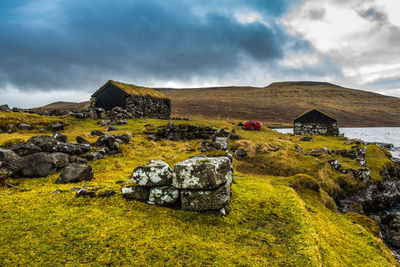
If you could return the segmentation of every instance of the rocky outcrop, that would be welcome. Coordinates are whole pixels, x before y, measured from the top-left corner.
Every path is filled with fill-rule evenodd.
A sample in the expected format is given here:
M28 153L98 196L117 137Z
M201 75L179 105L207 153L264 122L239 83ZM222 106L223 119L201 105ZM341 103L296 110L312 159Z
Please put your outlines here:
M207 212L221 216L226 215L229 211L229 205L233 172L231 161L228 157L214 157L198 156L186 160L175 165L173 172L169 165L162 161L153 161L148 165L140 166L135 169L132 175L132 180L136 185L122 188L122 193L125 198L134 200L145 201L150 204L179 208L192 211Z

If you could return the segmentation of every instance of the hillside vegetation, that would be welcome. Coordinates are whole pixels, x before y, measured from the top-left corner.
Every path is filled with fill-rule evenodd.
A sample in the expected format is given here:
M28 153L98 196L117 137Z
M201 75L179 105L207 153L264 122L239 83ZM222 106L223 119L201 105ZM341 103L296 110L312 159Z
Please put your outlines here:
M67 190L82 183L61 185L53 183L60 173L41 178L24 178L8 179L8 184L19 184L14 188L0 187L0 266L27 265L91 265L95 266L126 265L183 266L202 266L206 265L225 266L235 265L250 266L286 265L291 266L395 266L396 262L388 249L379 237L379 227L367 217L351 213L347 214L338 214L333 197L366 186L352 176L334 171L327 162L335 157L326 153L320 157L314 157L293 151L300 146L306 153L314 148L349 149L352 145L342 138L326 137L317 137L311 142L300 141L300 136L286 135L267 129L257 132L249 132L224 121L190 120L190 124L211 126L235 131L244 138L238 141L230 141L230 148L247 148L249 155L244 160L234 158L235 182L232 187L231 214L222 218L186 211L169 209L135 201L127 201L122 197L117 180L129 180L133 169L154 159L162 159L172 165L198 153L202 140L182 141L148 141L143 131L152 123L155 127L165 125L168 121L149 119L128 120L128 125L121 125L116 133L135 135L130 144L122 146L122 153L92 163L95 179L84 184L115 190L117 194L108 198L76 198L74 192L54 193L55 189ZM62 133L73 140L79 135L92 142L97 140L89 133L95 129L106 131L107 126L98 126L95 120L80 120L68 116L56 118L68 125ZM366 150L373 150L373 154L368 155L367 165L375 175L374 182L383 178L378 175L390 162L381 148L372 145ZM13 134L0 134L0 145L19 139L25 140L40 132L30 131L21 131ZM52 118L28 114L0 113L10 120L24 116L34 125L37 119L39 124ZM342 158L341 163L347 168L359 168L359 163L355 160Z

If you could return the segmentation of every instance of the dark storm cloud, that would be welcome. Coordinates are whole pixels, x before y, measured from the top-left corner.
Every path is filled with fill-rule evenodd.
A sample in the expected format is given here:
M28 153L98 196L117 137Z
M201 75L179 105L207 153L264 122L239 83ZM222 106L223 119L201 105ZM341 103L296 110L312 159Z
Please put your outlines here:
M259 22L242 24L231 15L214 10L205 5L189 5L190 1L152 1L148 0L134 1L121 0L111 1L102 0L92 1L57 1L53 0L29 1L19 0L11 4L0 3L0 59L0 88L10 84L22 90L32 90L82 89L100 83L106 78L128 77L132 80L189 80L194 77L226 75L242 65L253 62L270 62L283 57L286 49L309 49L308 43L287 34L282 27L269 20L269 27ZM235 1L237 7L241 7L268 12L271 18L281 15L293 1L253 1ZM200 16L193 12L193 8L202 9L204 15Z

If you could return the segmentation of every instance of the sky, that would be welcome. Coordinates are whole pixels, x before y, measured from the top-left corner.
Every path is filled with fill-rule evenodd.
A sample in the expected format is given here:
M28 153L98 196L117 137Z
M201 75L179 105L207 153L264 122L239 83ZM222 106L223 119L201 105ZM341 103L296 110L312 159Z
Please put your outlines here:
M0 0L0 104L27 108L39 106L58 101L86 102L95 90L110 79L150 87L176 87L180 88L236 85L265 86L273 82L306 80L330 82L346 87L360 89L400 97L400 0L167 0Z

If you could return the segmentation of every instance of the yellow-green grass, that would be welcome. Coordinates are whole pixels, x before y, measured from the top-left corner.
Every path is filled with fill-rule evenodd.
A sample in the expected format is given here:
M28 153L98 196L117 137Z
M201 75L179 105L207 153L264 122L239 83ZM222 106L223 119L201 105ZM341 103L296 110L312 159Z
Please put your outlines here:
M287 175L267 175L261 170L255 171L253 159L243 160L234 159L236 182L232 187L231 213L227 217L219 218L193 212L164 208L124 199L116 182L120 180L128 180L132 171L136 166L147 163L152 159L162 159L172 165L200 152L201 140L182 142L162 141L158 142L148 141L142 133L150 122L155 128L168 122L163 120L139 119L129 121L128 125L118 126L119 130L113 133L136 133L130 145L122 145L122 153L91 163L95 174L94 180L83 183L104 189L114 189L117 194L109 198L76 198L74 192L54 194L55 189L67 190L82 183L63 185L53 184L59 173L42 178L27 178L9 179L8 184L21 183L15 188L0 188L0 265L44 265L48 266L61 265L140 265L173 266L230 265L253 266L281 265L304 266L392 266L396 264L388 249L376 235L376 226L364 216L341 214L337 213L324 183L336 185L337 174L328 166L324 157L299 156L292 150L297 144L306 150L323 146L330 149L347 147L342 139L325 137L308 143L300 142L298 136L285 135L266 129L259 132L247 132L224 121L189 121L196 125L211 125L235 130L254 146L254 156L268 160L276 154L275 160L287 161L286 168L291 164L305 174ZM97 126L96 121L75 119L67 116L63 119L69 124L62 133L67 135L72 142L78 135L94 141L98 138L89 136L92 129L106 130L106 126ZM0 145L17 138L26 140L37 133L31 131L11 134L0 134ZM263 148L272 146L281 147L278 152L264 152ZM378 154L375 161L376 169L380 168L383 155ZM238 145L231 141L231 146ZM313 184L319 185L316 190Z

